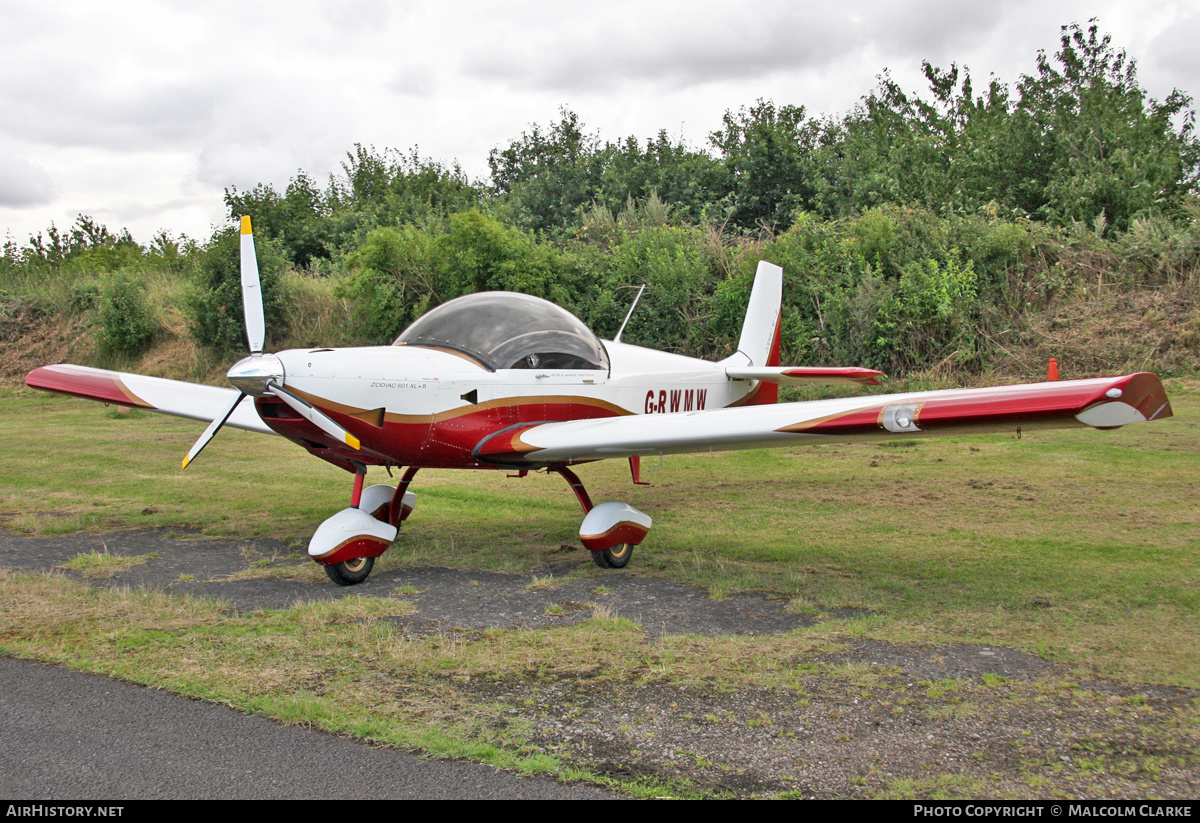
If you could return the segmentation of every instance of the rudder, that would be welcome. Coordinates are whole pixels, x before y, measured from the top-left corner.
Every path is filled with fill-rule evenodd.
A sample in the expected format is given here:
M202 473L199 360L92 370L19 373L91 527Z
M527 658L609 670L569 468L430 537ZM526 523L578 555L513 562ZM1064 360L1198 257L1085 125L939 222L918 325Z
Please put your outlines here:
M760 260L757 270L738 347L739 353L749 360L748 366L780 366L782 279L782 267ZM770 404L778 402L778 384L760 382L748 400L747 405Z

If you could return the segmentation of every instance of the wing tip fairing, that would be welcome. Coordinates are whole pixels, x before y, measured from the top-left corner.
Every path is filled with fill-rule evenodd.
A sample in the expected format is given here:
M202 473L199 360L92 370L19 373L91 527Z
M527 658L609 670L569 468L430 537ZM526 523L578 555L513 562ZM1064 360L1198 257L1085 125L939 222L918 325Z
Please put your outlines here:
M154 406L133 393L124 382L121 373L70 364L56 364L36 368L26 375L25 384L32 388L109 403L114 403L146 409L155 410Z
M1101 395L1075 416L1078 421L1093 428L1110 429L1133 423L1146 422L1164 419L1173 416L1173 411L1160 378L1152 373L1141 372L1115 379L1113 385L1104 390Z

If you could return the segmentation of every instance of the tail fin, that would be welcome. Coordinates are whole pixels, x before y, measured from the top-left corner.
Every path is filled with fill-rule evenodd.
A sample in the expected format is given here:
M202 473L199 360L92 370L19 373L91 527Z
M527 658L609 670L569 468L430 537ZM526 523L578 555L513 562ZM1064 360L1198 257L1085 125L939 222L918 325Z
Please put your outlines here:
M757 271L738 347L739 351L748 358L750 366L780 366L780 332L782 285L782 268L765 261L760 261Z
M783 268L761 260L758 267L738 347L739 354L748 360L746 366L780 366L781 305ZM778 402L778 384L762 382L757 386L748 404L769 404Z

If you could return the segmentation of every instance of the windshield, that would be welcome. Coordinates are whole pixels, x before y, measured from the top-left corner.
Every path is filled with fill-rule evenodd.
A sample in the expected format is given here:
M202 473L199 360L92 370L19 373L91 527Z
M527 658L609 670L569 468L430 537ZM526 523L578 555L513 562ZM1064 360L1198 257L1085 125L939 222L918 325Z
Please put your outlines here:
M533 296L508 292L482 292L454 299L432 310L416 321L397 338L393 345L409 345L449 349L468 355L490 370L531 368L608 370L609 366L607 355L598 338L574 315L553 303Z

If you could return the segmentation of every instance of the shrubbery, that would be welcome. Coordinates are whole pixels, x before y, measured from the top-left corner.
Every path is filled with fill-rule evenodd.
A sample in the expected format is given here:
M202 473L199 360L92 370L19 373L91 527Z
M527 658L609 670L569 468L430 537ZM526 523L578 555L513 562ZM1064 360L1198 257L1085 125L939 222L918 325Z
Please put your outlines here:
M146 348L159 327L152 308L146 296L143 284L125 273L117 273L104 280L95 299L96 318L99 329L98 345L104 354L130 356L138 354Z
M199 344L226 353L244 352L248 349L240 276L240 232L236 227L215 234L211 243L199 256L198 271L185 307L191 334ZM255 239L261 288L268 338L279 339L286 335L287 314L279 277L285 263L277 244L265 239Z

